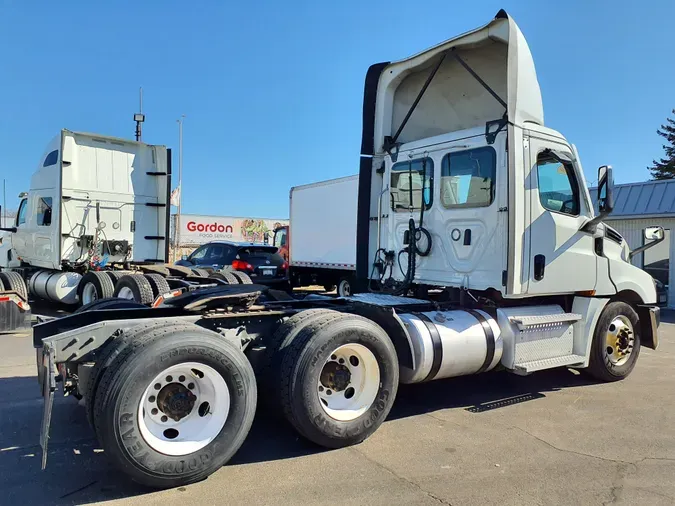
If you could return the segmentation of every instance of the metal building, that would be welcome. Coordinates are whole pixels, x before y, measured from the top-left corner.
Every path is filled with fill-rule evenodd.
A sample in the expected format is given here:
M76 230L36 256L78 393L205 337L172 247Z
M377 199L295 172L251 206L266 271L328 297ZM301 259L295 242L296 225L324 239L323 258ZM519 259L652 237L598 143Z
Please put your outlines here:
M643 229L652 226L662 226L665 231L665 241L633 258L632 263L650 273L657 281L658 288L667 290L667 306L675 309L675 269L670 269L670 259L675 257L675 232L675 214L675 179L671 180L653 181L616 185L614 190L615 200L615 208L605 222L617 230L626 240L631 250L644 244ZM596 193L594 188L591 193L595 201Z

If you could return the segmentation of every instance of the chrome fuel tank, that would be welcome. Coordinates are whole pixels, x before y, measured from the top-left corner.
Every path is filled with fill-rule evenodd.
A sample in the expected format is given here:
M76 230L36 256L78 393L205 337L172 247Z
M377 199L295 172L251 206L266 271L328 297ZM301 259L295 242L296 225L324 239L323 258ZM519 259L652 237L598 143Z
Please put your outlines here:
M490 315L481 310L454 310L398 314L410 336L413 353L413 369L401 366L400 377L402 383L415 383L488 371L494 368L502 359L503 345L500 327Z

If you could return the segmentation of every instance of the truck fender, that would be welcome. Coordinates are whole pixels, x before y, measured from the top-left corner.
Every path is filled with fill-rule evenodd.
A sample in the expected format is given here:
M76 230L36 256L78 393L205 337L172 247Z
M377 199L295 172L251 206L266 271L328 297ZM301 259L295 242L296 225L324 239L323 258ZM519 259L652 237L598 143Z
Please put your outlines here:
M395 347L397 354L400 367L405 367L414 370L415 366L415 362L411 337L407 331L403 322L398 316L393 308L389 307L382 307L367 305L357 305L351 312L372 320L385 330Z

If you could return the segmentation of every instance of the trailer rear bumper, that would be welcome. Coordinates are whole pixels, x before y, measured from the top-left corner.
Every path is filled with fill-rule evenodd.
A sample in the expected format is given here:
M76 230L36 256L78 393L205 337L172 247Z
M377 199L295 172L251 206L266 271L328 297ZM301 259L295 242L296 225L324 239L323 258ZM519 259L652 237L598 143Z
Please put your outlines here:
M4 291L0 293L0 332L13 332L30 329L31 323L31 310L30 306L17 292L11 291Z

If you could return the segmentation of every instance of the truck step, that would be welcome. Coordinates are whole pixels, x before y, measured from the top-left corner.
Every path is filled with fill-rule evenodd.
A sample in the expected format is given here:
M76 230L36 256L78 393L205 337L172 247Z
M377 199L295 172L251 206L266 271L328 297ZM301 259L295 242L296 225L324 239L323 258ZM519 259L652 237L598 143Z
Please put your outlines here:
M557 367L573 365L581 365L584 361L584 357L580 355L567 355L558 357L541 359L517 364L513 372L520 375L525 375L536 371L554 368Z
M582 315L573 313L561 313L559 314L528 316L509 317L510 321L518 326L519 329L522 330L527 327L565 323L569 323L578 321L582 319Z

